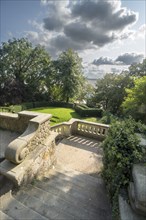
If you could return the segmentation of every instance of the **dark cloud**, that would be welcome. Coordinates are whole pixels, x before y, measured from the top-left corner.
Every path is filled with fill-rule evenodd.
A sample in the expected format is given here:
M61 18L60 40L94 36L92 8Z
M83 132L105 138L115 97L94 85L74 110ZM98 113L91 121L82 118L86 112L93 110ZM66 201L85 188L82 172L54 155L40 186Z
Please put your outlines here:
M125 54L118 56L116 60L114 61L119 62L124 65L130 65L136 63L140 63L144 57L142 54L137 54L133 53L129 54L131 53L125 53Z
M72 13L72 15L76 17L76 16L81 17L84 21L84 19L87 20L101 19L105 19L105 17L110 16L112 9L112 4L108 3L110 2L100 1L81 1L76 4L73 5L71 9Z
M71 23L64 28L64 33L73 40L78 42L79 40L80 42L81 43L88 42L88 43L96 45L100 47L101 46L103 46L108 43L113 41L116 38L113 35L111 36L100 32L91 27L89 27L85 24L83 23L77 22L75 23Z
M115 63L112 59L105 57L100 57L100 58L93 61L93 64L98 66L101 65L114 65Z
M118 0L117 2L117 6L115 3L114 5L112 1L94 1L90 0L92 1L82 1L72 6L72 15L75 17L80 17L81 21L87 21L95 25L100 26L101 26L102 29L107 31L110 30L121 30L125 28L126 26L131 24L135 22L137 19L136 13L128 11L127 11L123 8L118 7L120 8L116 11L115 9L115 5L117 8L118 4Z
M122 33L123 29L132 24L137 20L137 16L134 12L126 10L126 9L121 7L120 1L105 1L99 0L95 1L95 0L86 1L80 0L82 1L76 1L68 2L53 1L47 2L47 6L49 9L49 16L43 19L44 28L53 33L55 32L55 35L53 35L53 41L54 45L58 46L65 49L70 42L70 47L74 45L73 49L79 48L77 49L84 48L84 44L89 48L97 47L101 47L109 43L111 43L117 39L123 39L127 38L131 34Z
M52 38L50 43L51 47L58 48L58 50L66 50L70 48L74 48L75 50L79 50L88 49L88 44L84 43L86 44L81 44L78 42L74 41L70 38L64 35L59 35L56 37Z
M48 30L52 30L50 31L55 30L61 30L63 25L63 22L57 18L53 18L52 20L52 17L48 17L44 19L43 20L44 24L44 28Z
M79 22L75 22L77 23L71 23L64 28L64 33L69 37L76 41L80 41L85 42L83 41L91 42L93 38L94 39L95 38L95 34L92 29L86 26L87 25Z
M140 63L144 57L142 54L129 53L125 53L125 54L120 55L114 60L111 59L106 57L100 57L99 59L95 59L92 64L97 65L95 66L106 65L130 65L136 63ZM114 71L114 68L113 69Z

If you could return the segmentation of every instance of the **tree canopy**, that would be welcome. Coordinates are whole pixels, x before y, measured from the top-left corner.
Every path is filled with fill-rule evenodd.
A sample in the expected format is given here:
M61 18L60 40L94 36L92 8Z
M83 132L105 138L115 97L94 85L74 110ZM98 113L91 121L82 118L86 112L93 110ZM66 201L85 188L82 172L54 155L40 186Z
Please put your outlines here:
M18 103L23 101L34 100L39 93L41 89L42 84L42 80L45 78L51 64L50 56L45 50L44 48L38 45L38 46L33 47L31 43L27 39L21 38L23 39L14 39L7 42L2 43L0 50L0 67L1 65L0 74L1 105L6 102L14 103Z
M129 75L139 77L146 76L146 59L144 59L142 63L134 64L129 67Z
M127 98L126 96L125 100L122 105L124 109L125 112L128 112L134 116L138 113L144 113L146 116L146 76L145 76L135 79L134 83L134 87L130 89L126 89L127 94Z
M58 86L60 89L62 100L64 100L67 102L76 95L79 91L80 87L82 87L84 80L83 74L82 71L82 67L81 63L82 61L78 54L71 49L66 50L68 51L63 52L60 54L58 59L55 64L57 73L57 82Z
M102 79L98 79L96 85L95 95L94 99L95 99L97 103L101 103L103 107L104 110L109 111L114 114L118 114L120 110L120 107L123 101L126 94L125 89L125 87L131 87L132 81L132 79L127 74L123 73L119 75L111 73L112 74L106 74Z

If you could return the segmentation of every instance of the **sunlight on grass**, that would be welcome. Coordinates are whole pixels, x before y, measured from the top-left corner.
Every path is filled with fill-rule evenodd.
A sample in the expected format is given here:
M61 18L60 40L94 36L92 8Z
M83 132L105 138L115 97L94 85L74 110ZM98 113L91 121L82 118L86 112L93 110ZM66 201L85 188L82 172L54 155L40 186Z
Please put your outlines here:
M30 109L30 111L36 111L36 112L52 114L51 122L51 126L56 124L68 121L72 118L75 118L88 121L94 122L98 122L99 118L92 117L86 118L88 117L84 118L83 118L72 109L71 108L55 107L40 107L42 108L38 108Z

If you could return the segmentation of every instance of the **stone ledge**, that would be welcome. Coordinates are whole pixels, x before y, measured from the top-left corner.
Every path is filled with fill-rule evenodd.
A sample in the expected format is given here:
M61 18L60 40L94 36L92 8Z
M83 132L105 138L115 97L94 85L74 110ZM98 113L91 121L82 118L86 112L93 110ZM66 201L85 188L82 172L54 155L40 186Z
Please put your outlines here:
M130 204L132 208L137 214L141 215L146 216L146 212L144 211L146 211L146 207L144 204L144 206L137 201L136 198L135 194L134 183L132 182L130 182L129 186L128 191L130 202Z
M13 141L8 145L5 151L5 158L14 163L17 164L21 163L29 153L29 151L32 151L38 144L39 143L43 142L47 135L49 135L49 131L50 127L49 128L50 119L52 115L48 114L39 113L24 111L21 112L17 114L20 118L19 123L23 128L23 120L21 120L23 117L27 116L28 123L27 128L24 132L23 134Z
M134 164L133 168L132 173L134 184L135 194L137 201L141 204L146 207L146 164Z
M119 196L119 204L120 216L120 220L145 220L145 217L139 215L134 212L131 208L127 201L121 196Z
M53 166L56 161L55 154L55 139L57 135L55 135L57 134L52 132L45 141L44 143L39 145L34 151L30 152L30 153L27 157L21 164L17 165L16 165L12 163L7 160L4 160L0 165L0 174L4 175L5 176L17 185L19 186L20 185L30 182L36 177L40 175L44 175L45 172Z

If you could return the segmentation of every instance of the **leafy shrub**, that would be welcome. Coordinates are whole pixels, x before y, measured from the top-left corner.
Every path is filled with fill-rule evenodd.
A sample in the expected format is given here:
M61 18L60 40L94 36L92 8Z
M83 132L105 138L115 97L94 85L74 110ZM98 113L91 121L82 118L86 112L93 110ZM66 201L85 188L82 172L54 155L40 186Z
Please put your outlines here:
M22 103L21 106L22 106L22 110L24 110L28 109L33 108L33 102L25 102L27 103Z
M53 102L43 101L40 101L36 102L29 102L23 103L20 105L11 105L10 108L11 112L15 112L15 113L19 112L23 110L31 109L41 107L46 107L50 106L57 107L65 107L72 108L73 106L73 104L72 103L58 102Z
M104 167L103 172L102 174L105 181L111 202L112 206L113 214L114 219L118 219L118 195L121 189L128 186L131 177L132 167L133 163L137 162L141 160L142 160L142 149L139 143L140 142L138 138L135 133L136 129L140 126L134 122L131 118L121 122L116 122L111 125L108 135L103 144L104 155L103 159Z
M80 105L76 105L75 107L75 111L82 117L101 117L102 115L103 110L102 109L94 108L90 108L86 107L88 108L83 107Z

